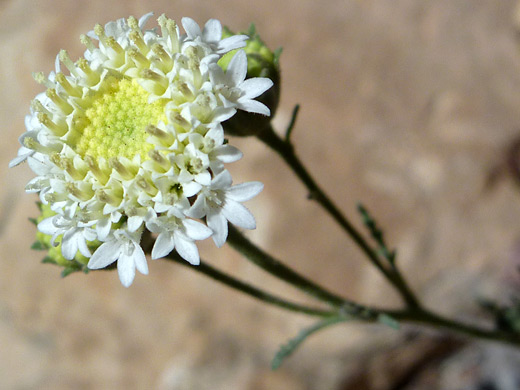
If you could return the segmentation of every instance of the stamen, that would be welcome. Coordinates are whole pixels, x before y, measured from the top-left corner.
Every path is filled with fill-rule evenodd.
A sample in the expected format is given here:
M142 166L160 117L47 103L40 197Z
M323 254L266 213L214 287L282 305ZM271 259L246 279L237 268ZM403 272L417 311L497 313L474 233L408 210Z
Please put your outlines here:
M128 54L129 56L134 62L138 67L143 68L149 67L150 63L150 61L138 50L134 48L132 48L128 50Z
M142 34L140 30L136 29L135 29L129 33L129 37L132 41L138 48L143 55L146 55L149 51L150 50L144 41L142 37Z
M133 30L139 30L139 27L137 19L133 16L130 16L127 20L128 24L131 28Z
M31 110L34 112L40 113L44 113L48 115L51 115L50 111L44 107L42 103L37 99L35 99L31 101Z
M160 166L166 171L168 171L171 167L170 163L159 151L155 150L151 150L148 154L152 160L158 164Z
M156 187L151 185L145 178L141 177L136 180L137 187L138 186L143 190L149 194L149 195L154 196L156 195L158 191Z
M31 137L25 137L23 140L23 145L27 148L43 154L50 154L54 152L51 148L43 146L41 144Z
M169 116L169 119L174 123L185 129L189 129L190 125L190 124L180 113L176 112L171 112Z
M145 128L146 132L162 141L166 144L171 145L173 142L175 138L172 134L164 131L155 126L151 125L150 125Z
M100 75L92 70L89 65L86 59L82 58L77 61L78 68L85 74L85 75L87 79L87 83L91 86L96 85L100 80Z
M88 155L86 155L83 159L88 166L90 170L94 175L102 184L106 184L110 176L111 175L100 168L97 162L92 156Z
M146 68L141 71L141 77L145 79L153 81L158 84L163 88L163 92L158 95L162 95L166 89L168 85L168 80L164 77L155 72L150 69Z
M82 44L86 46L88 50L92 52L98 48L93 44L93 43L91 38L84 34L81 34L80 36L80 40Z
M74 183L66 182L65 187L66 191L73 196L81 201L86 201L90 199L91 199L94 193L92 190L89 191L85 189L79 189Z
M106 41L107 37L103 26L99 24L96 24L94 27L94 32L97 36L98 37L100 42L106 46Z
M57 94L56 90L53 88L49 89L47 89L46 94L57 107L58 108L66 115L70 114L73 110L73 107L67 102Z
M106 46L110 47L112 49L119 55L123 53L124 51L123 49L115 39L114 37L107 37L106 40Z
M126 180L130 180L134 178L137 172L131 172L134 170L128 168L119 161L120 160L115 157L111 157L109 161L110 166L114 169L120 174L122 178Z
M86 174L86 170L82 172L76 168L72 159L68 158L62 158L62 163L63 167L68 174L75 180L79 180L77 181L83 180Z
M67 51L65 50L60 50L59 57L60 61L66 66L70 73L76 77L79 77L76 66L70 58Z
M177 32L177 27L176 22L172 20L167 18L163 13L158 19L158 24L160 25L161 29L162 36L165 38L169 38L170 48L174 54L179 52L179 42Z
M195 96L189 87L186 83L181 83L178 85L179 89L179 90L184 96L187 100L193 100Z
M68 129L66 123L61 123L63 124L59 125L53 122L47 114L40 111L37 115L39 122L49 129L53 134L59 137L63 136L67 131Z
M100 189L98 190L97 190L95 195L98 200L104 203L108 204L112 206L117 206L121 203L121 199L112 194L108 194L105 190Z
M32 74L33 78L38 84L43 85L48 88L54 88L55 86L44 74L43 72L33 72Z
M68 94L72 96L79 97L82 95L80 87L74 86L70 84L66 77L63 73L60 72L56 74L56 80L63 88Z

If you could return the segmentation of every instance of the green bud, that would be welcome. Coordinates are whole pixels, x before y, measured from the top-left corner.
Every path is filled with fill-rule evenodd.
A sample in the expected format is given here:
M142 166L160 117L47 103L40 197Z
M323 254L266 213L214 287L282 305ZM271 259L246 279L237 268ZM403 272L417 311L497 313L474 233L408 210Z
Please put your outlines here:
M238 136L243 136L256 135L270 126L271 119L275 114L279 102L280 92L280 77L279 58L282 50L280 48L272 52L265 44L257 33L254 24L251 25L248 31L239 33L250 36L247 42L245 48L234 50L228 53L221 58L218 63L221 68L226 70L232 58L238 50L244 50L247 56L248 62L248 69L246 78L261 77L270 78L273 82L273 86L268 90L256 99L268 106L271 112L271 116L269 117L240 110L228 121L223 122L224 131L228 134ZM226 27L223 32L223 38L237 35Z

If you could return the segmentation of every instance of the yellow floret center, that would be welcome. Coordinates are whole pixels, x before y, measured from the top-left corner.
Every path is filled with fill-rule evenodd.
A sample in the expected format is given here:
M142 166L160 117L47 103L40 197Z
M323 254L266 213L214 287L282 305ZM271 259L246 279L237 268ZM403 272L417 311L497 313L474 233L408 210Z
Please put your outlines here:
M118 79L114 77L109 77L104 81L103 90L98 96L94 97L92 105L85 111L87 122L76 145L76 152L82 156L89 155L95 158L103 157L108 160L112 157L125 157L131 159L136 155L140 155L143 161L148 158L147 154L154 146L145 140L150 136L145 130L148 125L156 125L160 121L165 121L164 108L164 103L161 99L152 103L148 103L149 93L141 87L135 79Z

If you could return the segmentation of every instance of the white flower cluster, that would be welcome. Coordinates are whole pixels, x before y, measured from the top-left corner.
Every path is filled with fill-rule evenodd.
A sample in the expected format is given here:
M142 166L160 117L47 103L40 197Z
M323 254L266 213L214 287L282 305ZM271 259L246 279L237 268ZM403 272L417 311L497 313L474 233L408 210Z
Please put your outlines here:
M116 261L120 280L124 286L130 286L135 276L135 269L147 275L148 267L140 241L145 229L157 235L151 254L153 259L166 256L173 250L193 265L199 263L199 254L194 241L212 237L217 246L223 246L227 237L227 221L249 230L255 227L254 216L240 203L257 195L264 187L259 181L232 186L231 174L223 166L241 158L241 151L225 142L222 122L232 117L238 109L265 115L271 114L267 107L254 99L272 86L271 80L264 78L246 79L247 59L243 51L236 52L225 73L216 62L226 53L244 46L247 36L239 35L223 39L221 23L211 18L202 30L191 18L182 18L182 25L186 33L181 35L175 22L163 15L158 18L159 29L142 30L151 13L138 20L132 17L101 25L80 38L87 48L83 58L73 62L65 51L61 51L56 60L56 70L47 77L40 73L34 75L36 80L48 88L31 103L31 114L26 117L27 132L20 137L21 148L10 166L14 166L25 160L37 176L27 184L26 191L38 193L43 203L49 205L56 215L38 223L39 230L56 238L62 235L62 255L72 260L78 252L89 258L89 269L103 268ZM96 240L102 243L90 254L89 244Z

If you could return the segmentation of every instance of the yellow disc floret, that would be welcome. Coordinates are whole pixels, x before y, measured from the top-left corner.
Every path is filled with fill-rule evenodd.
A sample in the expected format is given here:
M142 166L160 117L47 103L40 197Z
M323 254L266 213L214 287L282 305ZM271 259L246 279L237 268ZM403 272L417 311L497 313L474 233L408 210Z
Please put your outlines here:
M87 120L81 136L76 145L76 152L82 156L88 155L97 158L102 157L108 160L112 157L125 157L131 159L136 155L140 155L143 160L147 159L147 153L154 148L152 144L145 142L149 135L144 129L149 125L155 125L160 121L167 121L164 112L164 102L160 99L152 103L148 102L149 93L140 86L136 80L120 79L113 77L107 77L103 82L103 92L99 92L99 96L94 97L92 104L85 112Z

